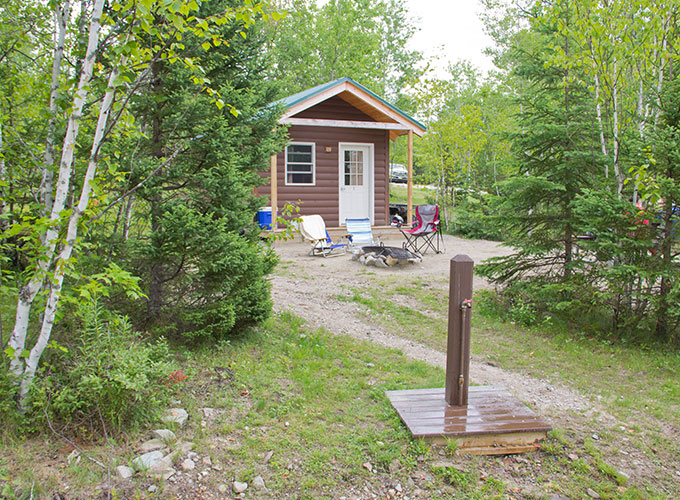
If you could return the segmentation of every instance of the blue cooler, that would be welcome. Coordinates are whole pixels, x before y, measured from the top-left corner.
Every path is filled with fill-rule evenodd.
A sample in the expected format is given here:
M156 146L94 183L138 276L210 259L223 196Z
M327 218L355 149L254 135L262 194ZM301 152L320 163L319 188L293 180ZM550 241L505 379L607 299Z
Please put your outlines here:
M271 229L272 221L272 212L271 207L263 207L258 210L257 216L257 220L260 227L264 229Z

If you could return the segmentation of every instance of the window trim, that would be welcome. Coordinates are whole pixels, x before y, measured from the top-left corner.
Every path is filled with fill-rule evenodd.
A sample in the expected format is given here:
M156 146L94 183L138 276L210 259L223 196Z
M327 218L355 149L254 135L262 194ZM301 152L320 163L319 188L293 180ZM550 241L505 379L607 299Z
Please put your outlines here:
M305 142L293 141L288 144L285 149L285 159L284 180L286 186L306 186L311 187L316 186L316 144L313 142ZM288 167L288 147L294 145L311 146L312 151L311 152L312 160L311 165L312 183L304 183L288 182L288 175L289 174Z

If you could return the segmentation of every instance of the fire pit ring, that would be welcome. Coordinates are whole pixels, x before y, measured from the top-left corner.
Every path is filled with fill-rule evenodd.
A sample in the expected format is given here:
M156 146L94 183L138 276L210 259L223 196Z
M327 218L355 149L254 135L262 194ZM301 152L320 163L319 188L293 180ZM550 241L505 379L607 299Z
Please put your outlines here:
M407 249L401 247L381 246L366 246L362 247L353 253L352 259L357 260L362 264L367 266L386 267L390 267L398 265L412 264L421 263L422 257L418 254L414 253Z

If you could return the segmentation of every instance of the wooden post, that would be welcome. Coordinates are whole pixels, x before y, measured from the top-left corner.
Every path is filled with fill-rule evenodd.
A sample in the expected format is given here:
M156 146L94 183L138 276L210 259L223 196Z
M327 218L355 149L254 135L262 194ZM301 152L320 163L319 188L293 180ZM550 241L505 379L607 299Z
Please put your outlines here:
M275 154L270 157L270 198L272 213L272 224L271 226L272 230L277 230L278 203L278 198L277 193L278 189L277 184L277 155Z
M466 255L459 254L451 259L450 274L449 301L448 332L446 374L445 399L448 404L454 406L467 406L468 399L470 353L470 329L473 265L473 260Z
M407 177L407 218L406 223L409 224L413 221L413 130L408 130L408 151L407 168L408 172Z

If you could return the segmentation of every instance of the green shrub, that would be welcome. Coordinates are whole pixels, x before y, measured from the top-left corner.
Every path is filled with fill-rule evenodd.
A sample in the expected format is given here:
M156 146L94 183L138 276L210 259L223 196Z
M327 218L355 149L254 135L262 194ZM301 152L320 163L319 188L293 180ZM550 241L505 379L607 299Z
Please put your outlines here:
M454 232L459 235L469 238L484 239L496 241L503 241L503 232L501 227L497 223L497 218L491 216L496 212L494 207L498 200L496 196L488 194L476 193L470 193L464 196L460 196L455 211Z
M45 362L43 375L35 385L33 396L34 415L38 420L47 415L54 423L75 433L94 434L104 426L108 432L119 433L126 426L134 426L149 421L162 403L166 402L170 394L169 379L171 368L167 343L162 338L153 343L145 343L131 327L127 319L103 309L97 300L93 299L77 308L77 318L83 327L70 333L75 337L69 340L67 347L53 343Z

